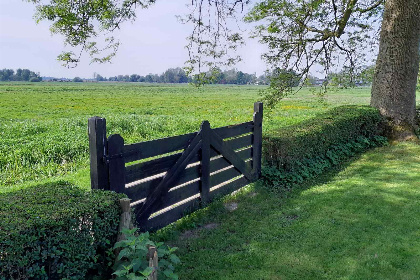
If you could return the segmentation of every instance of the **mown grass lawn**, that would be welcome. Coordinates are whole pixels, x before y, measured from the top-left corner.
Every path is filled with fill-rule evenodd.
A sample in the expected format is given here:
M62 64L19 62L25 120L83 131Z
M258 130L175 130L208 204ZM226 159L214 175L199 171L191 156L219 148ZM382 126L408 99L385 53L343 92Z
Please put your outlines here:
M156 236L179 248L178 254L183 262L177 269L180 279L364 279L419 279L420 271L420 144L400 144L374 149L350 162L338 173L333 172L290 192L272 194L260 186L252 186L238 194L219 201L183 220L173 227L158 232ZM227 210L225 205L237 206L235 211Z

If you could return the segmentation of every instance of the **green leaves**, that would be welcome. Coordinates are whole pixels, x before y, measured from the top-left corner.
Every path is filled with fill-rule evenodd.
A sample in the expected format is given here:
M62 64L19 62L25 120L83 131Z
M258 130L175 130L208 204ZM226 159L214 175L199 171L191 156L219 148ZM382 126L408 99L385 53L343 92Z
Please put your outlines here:
M262 171L263 177L269 187L276 189L290 189L294 185L302 182L307 179L315 177L331 167L339 165L346 159L369 148L384 145L388 140L384 137L380 136L382 119L377 110L369 107L355 106L342 106L333 109L313 119L279 130L277 135L272 135L264 138L264 157L267 161L266 166Z
M0 274L7 279L49 279L53 278L66 279L85 279L90 272L99 275L110 275L107 264L115 259L114 255L109 250L116 239L117 235L120 211L119 200L123 195L109 192L94 190L87 192L66 182L63 181L30 187L22 190L0 195L0 260Z
M154 272L154 268L150 267L148 257L149 247L152 246L156 248L159 261L157 271L159 279L178 279L178 276L174 272L174 265L180 262L179 258L174 253L177 248L172 248L163 244L163 242L155 243L149 239L149 232L137 234L138 228L133 228L132 230L125 229L121 232L125 235L126 239L118 242L115 244L114 249L122 249L117 258L117 262L114 267L115 271L113 274L122 280L137 279L147 279L147 276Z
M55 34L59 34L63 36L66 44L73 48L79 49L76 53L72 51L66 51L58 56L58 60L62 61L67 67L75 67L80 60L80 57L83 52L87 52L90 56L93 62L107 62L115 55L120 43L112 37L107 38L101 42L102 48L97 47L97 42L95 38L109 33L119 28L121 23L136 18L135 9L138 7L147 8L155 2L155 0L146 0L142 1L138 0L131 1L119 0L95 0L83 1L61 0L50 0L49 4L44 4L40 1L34 0L32 2L36 4L36 11L35 18L37 23L44 20L51 21L50 31Z
M323 69L326 77L333 68L340 69L350 69L350 81L353 81L353 70L362 66L375 48L377 43L376 28L374 22L380 19L383 5L376 0L363 0L357 1L353 0L335 1L315 0L307 1L285 0L266 0L256 4L244 19L248 22L256 22L260 24L255 28L253 36L260 39L260 43L265 44L270 50L262 56L271 68L279 67L295 71L301 80L308 76L310 69L317 66ZM266 104L275 105L285 96L292 91L292 87L287 84L287 77L279 77L271 82L269 87L264 93Z

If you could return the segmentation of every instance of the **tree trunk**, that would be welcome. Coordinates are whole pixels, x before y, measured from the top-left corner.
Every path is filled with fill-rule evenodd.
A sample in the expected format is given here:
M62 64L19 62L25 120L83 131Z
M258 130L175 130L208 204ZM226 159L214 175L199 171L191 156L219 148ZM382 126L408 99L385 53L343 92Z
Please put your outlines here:
M389 135L396 140L408 140L415 137L414 133L416 126L416 87L420 56L420 0L386 0L380 35L380 42L375 74L372 88L371 101L371 105L379 109L381 113L389 120Z

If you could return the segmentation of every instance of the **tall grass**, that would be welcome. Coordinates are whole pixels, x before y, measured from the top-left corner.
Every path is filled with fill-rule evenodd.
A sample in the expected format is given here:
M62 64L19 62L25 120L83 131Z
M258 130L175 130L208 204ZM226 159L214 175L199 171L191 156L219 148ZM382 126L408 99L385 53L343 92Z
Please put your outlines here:
M252 120L253 103L259 99L258 91L262 88L257 86L210 86L200 89L184 85L150 85L115 83L43 83L35 84L13 83L0 83L0 192L23 184L59 176L63 176L85 187L89 187L88 170L88 151L87 118L97 115L107 118L108 134L119 133L124 137L127 143L131 143L181 134L198 130L201 122L207 119L215 127ZM321 100L310 90L302 90L297 94L285 99L276 109L269 113L265 111L264 132L268 133L281 127L302 121L335 106L346 104L367 104L369 100L369 88L331 92L326 98Z

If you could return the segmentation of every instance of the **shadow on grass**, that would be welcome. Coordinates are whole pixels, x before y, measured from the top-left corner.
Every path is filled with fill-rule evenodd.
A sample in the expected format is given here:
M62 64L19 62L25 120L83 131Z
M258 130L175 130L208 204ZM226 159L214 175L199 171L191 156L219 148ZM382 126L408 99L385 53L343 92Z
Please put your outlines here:
M339 168L296 187L293 191L279 194L268 192L257 184L239 194L225 199L238 202L238 209L231 213L223 207L223 201L219 201L184 221L166 231L166 236L169 243L180 247L179 254L183 263L178 267L180 279L416 279L420 272L420 240L419 236L420 220L420 196L419 192L420 172L420 146L407 144L376 149L352 159ZM184 230L189 227L197 226L195 238L180 238L176 231ZM208 223L219 224L210 230L199 226ZM259 195L249 195L255 191Z

